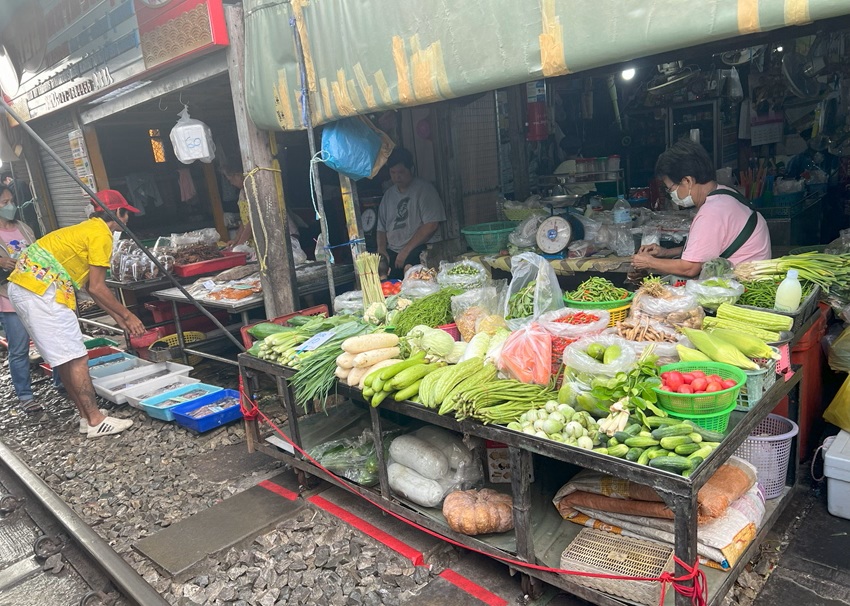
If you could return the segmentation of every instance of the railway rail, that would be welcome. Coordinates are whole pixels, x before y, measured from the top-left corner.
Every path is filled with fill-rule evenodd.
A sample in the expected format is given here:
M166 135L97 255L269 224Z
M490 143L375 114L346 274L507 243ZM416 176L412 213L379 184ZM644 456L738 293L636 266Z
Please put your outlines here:
M79 604L83 606L114 606L123 605L146 606L165 606L169 604L143 578L61 499L58 495L9 448L0 441L0 606L43 606L47 604Z

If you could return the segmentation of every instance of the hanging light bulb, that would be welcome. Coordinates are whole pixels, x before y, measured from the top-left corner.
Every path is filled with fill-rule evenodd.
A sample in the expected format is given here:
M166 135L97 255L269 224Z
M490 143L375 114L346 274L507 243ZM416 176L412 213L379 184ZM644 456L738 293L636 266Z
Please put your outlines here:
M636 70L633 68L630 68L623 70L621 74L622 79L628 81L632 79L633 79L636 74Z
M775 50L780 53L783 52L784 49L783 46L779 45L781 46L777 46Z

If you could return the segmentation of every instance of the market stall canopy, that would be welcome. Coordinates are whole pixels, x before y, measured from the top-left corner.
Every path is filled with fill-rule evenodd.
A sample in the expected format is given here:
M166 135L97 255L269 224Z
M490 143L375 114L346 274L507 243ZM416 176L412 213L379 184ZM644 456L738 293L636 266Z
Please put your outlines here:
M850 14L850 4L845 0L791 0L769 2L754 0L713 0L695 5L676 0L603 0L587 3L547 0L532 3L500 0L485 2L414 0L400 4L395 0L372 0L354 3L335 0L311 1L245 0L247 100L250 113L257 126L277 131L305 128L298 64L290 19L297 23L303 41L307 73L313 104L313 123L318 124L357 114L424 104L579 71L743 35Z

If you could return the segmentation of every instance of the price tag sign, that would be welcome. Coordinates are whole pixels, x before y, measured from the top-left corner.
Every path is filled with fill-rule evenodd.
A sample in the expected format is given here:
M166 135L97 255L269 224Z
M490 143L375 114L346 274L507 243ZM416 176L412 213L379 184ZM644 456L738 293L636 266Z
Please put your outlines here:
M336 332L332 330L318 333L302 344L298 351L313 351L331 339Z
M216 286L215 282L211 280L206 280L208 281L203 282L202 286L207 290L211 290Z
M791 368L791 360L789 344L786 343L779 346L780 358L777 362L777 373L778 373L784 376L785 381L788 381L793 376L793 372Z

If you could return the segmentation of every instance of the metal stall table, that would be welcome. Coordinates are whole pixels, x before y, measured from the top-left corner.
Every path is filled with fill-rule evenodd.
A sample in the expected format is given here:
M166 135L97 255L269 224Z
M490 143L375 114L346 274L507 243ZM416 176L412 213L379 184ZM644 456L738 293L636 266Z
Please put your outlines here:
M560 555L581 530L580 526L562 520L552 504L551 497L562 482L550 477L540 477L531 485L532 454L621 477L654 488L675 514L675 556L689 564L697 560L697 493L710 477L739 447L758 423L785 397L789 397L791 417L796 417L800 375L798 368L787 381L779 380L748 413L733 413L727 437L690 477L686 478L646 466L517 432L498 426L487 426L471 420L459 421L413 403L385 400L378 409L366 403L359 390L340 385L337 393L351 398L345 404L314 414L304 414L298 407L288 381L295 371L245 354L239 354L241 380L247 387L262 374L273 379L288 419L282 429L295 444L306 450L338 435L340 428L351 427L357 414L361 415L361 428L371 428L373 436L381 436L387 415L436 426L483 439L500 442L508 446L512 472L511 489L514 511L514 532L476 537L458 534L449 529L439 509L427 509L395 496L390 492L383 448L377 440L379 484L374 488L364 487L323 471L275 436L262 433L257 419L246 421L246 439L250 451L258 450L292 465L296 469L303 486L307 473L362 495L401 516L457 542L499 559L516 560L560 569ZM790 464L785 489L779 498L769 501L763 524L756 538L731 571L720 571L702 566L708 580L710 604L719 604L790 500L796 480L795 466ZM625 603L617 598L576 583L574 577L507 564L523 573L523 588L530 593L537 593L543 581L597 604L608 606L621 606ZM666 603L686 606L691 600L670 590ZM796 438L792 442L791 461L796 461ZM685 575L685 570L677 566L676 575Z

